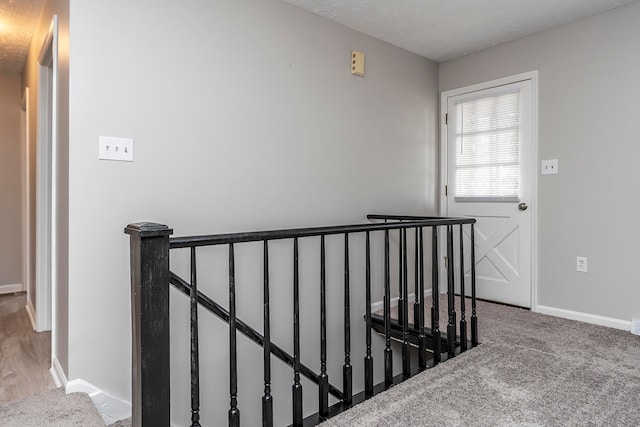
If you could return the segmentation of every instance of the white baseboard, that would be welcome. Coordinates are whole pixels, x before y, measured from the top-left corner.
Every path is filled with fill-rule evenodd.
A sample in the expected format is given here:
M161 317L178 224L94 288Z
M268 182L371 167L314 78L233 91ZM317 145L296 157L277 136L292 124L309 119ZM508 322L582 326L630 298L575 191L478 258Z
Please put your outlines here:
M27 299L27 304L25 307L31 322L32 327L35 332L36 328L36 320L35 322L36 316L35 309L32 304L30 300L31 299Z
M100 392L100 389L89 383L81 379L70 380L66 385L65 390L66 394L77 393L83 393L90 394Z
M5 285L0 285L0 294L16 293L24 291L23 290L23 285L21 284L9 284Z
M67 383L65 390L67 394L79 392L88 394L102 418L107 425L113 424L117 421L131 417L132 411L131 404L128 402L115 397L87 382L81 379L76 379Z
M631 321L627 321L619 319L611 318L593 314L586 313L551 307L538 305L535 311L544 314L567 319L581 321L587 323L628 331L631 329Z
M378 302L373 302L371 305L371 311L373 312L384 309L384 301L376 301ZM399 297L393 297L390 302L390 306L393 307L397 306L398 304ZM424 293L426 298L426 296L430 296L432 294L432 290L430 289L425 289ZM415 293L411 293L407 296L410 301L414 301L415 299Z
M67 385L67 379L65 373L56 357L52 355L52 365L50 369L50 372L57 388L62 387Z

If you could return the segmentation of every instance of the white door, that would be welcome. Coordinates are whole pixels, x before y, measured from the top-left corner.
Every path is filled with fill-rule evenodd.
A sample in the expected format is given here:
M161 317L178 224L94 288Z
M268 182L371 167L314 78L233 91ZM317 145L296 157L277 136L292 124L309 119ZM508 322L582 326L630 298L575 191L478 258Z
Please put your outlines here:
M443 93L443 103L446 107L445 139L446 143L446 188L445 192L447 216L476 218L475 234L476 286L478 298L531 308L532 266L532 206L534 170L532 79L477 90ZM470 241L468 231L463 237L466 264L470 258ZM470 264L465 266L465 283L469 283ZM454 240L459 242L459 229L455 228ZM454 267L458 276L459 265ZM467 285L467 295L471 286Z

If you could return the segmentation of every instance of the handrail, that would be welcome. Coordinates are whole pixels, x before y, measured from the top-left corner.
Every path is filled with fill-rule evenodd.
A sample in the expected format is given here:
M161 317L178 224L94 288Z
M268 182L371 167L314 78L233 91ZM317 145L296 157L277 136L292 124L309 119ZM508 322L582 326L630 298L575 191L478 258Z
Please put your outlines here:
M406 221L429 220L442 220L451 219L451 217L429 216L402 215L384 214L368 214L366 219L373 220L391 220ZM476 220L472 218L463 218L466 219L472 220L472 222L463 222L466 224L475 223Z
M198 312L200 305L229 324L229 426L239 427L237 332L263 347L264 393L262 397L263 426L273 427L273 397L271 393L271 355L275 356L293 368L292 403L294 426L304 425L301 374L318 385L318 420L323 420L352 405L360 401L353 389L351 291L355 284L365 296L366 350L364 360L364 399L394 384L391 321L391 284L397 283L398 323L401 327L401 335L392 337L402 342L402 375L404 379L427 368L427 350L433 352L433 366L467 349L465 305L460 308L460 346L456 345L457 319L454 281L459 281L463 296L465 287L463 227L468 230L471 249L471 347L478 345L475 285L474 218L462 218L374 214L366 216L370 220L384 220L384 223L372 223L178 237L170 238L173 231L169 227L153 223L130 224L124 231L130 235L133 357L133 426L169 426L170 375L165 375L170 360L169 319L169 284L190 297L191 373L191 426L200 427L200 390ZM320 237L312 244L319 244L320 314L320 375L301 363L300 288L307 275L300 271L299 239ZM293 352L289 354L271 341L270 310L270 281L269 242L289 238L292 244ZM327 369L327 263L325 240L327 235L341 235L344 240L343 262L330 265L332 269L343 269L343 278L339 286L343 294L343 341L342 391L330 384ZM262 279L263 335L238 318L236 310L236 275L235 244L262 241ZM224 245L228 247L228 304L227 309L199 291L196 255L198 247ZM431 298L431 330L425 318L425 283L426 275L425 228L431 228L431 294L439 296L440 247L445 245L450 267L454 264L454 229L459 230L460 274L456 280L452 268L447 269L446 286L448 296L446 337L441 346L438 298ZM384 383L373 386L371 283L384 286ZM190 281L181 278L169 270L169 249L190 248ZM364 233L364 264L350 262L350 235ZM382 251L384 267L380 283L371 277L371 260L381 260L373 251ZM409 340L412 331L417 331L418 367L412 370ZM411 331L408 317L409 280L415 287L414 317ZM364 283L352 283L351 271L360 268L365 270ZM396 272L397 279L391 277L391 251L398 253ZM411 252L415 255L411 280L408 259ZM384 240L384 247L371 243L372 238ZM329 395L335 396L339 402L330 406ZM432 341L427 349L427 340L430 335ZM361 247L361 241L352 244Z
M211 235L175 237L170 238L170 249L218 245L233 243L238 243L310 237L338 234L372 231L392 230L434 226L473 224L477 221L472 218L441 218L417 219L423 217L416 217L415 221L400 223L360 224L289 229L260 231ZM372 218L383 215L368 215ZM389 220L392 216L386 216Z

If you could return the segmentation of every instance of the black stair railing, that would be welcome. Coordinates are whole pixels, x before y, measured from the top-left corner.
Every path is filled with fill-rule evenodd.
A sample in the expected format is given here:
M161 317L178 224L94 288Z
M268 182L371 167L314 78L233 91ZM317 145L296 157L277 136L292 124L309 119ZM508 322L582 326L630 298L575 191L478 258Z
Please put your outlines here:
M133 426L166 426L170 425L169 338L169 283L190 299L191 426L201 426L199 351L204 344L198 334L198 306L203 307L229 325L229 399L228 422L229 426L240 426L241 406L238 401L237 333L241 333L263 348L264 391L262 397L262 425L272 427L274 420L271 375L271 354L292 368L292 426L314 425L429 367L454 356L468 347L465 307L464 226L468 226L470 239L471 347L478 345L475 279L474 219L385 215L368 215L369 220L385 220L379 223L171 238L172 230L163 225L152 223L130 224L124 231L130 235L133 344L132 390ZM301 361L299 239L320 236L320 373L316 373ZM269 241L288 239L293 241L293 355L289 354L271 340ZM343 318L344 353L341 390L330 383L327 366L327 289L325 236L344 235ZM263 335L237 317L235 244L263 241ZM365 296L366 348L364 358L364 385L354 393L352 357L351 294L355 284L351 282L350 235L365 232ZM200 291L197 272L197 247L228 245L228 311ZM372 313L371 266L371 238L376 231L384 237L383 316ZM445 336L439 332L439 249L438 240L439 230L446 233L447 275L447 328ZM431 260L432 282L431 329L425 323L424 228L431 229ZM460 232L460 339L456 334L454 254L453 230L457 224ZM169 270L169 251L181 248L190 248L190 280L186 281ZM380 331L384 337L384 382L374 386L372 329ZM392 318L390 242L392 232L398 235L398 280L397 319ZM318 385L319 397L317 414L304 418L301 375ZM414 266L414 299L412 320L409 315L408 230L413 230ZM392 340L401 342L402 373L394 377ZM412 370L410 352L415 345L418 352L418 368ZM329 406L329 395L337 399L339 403Z

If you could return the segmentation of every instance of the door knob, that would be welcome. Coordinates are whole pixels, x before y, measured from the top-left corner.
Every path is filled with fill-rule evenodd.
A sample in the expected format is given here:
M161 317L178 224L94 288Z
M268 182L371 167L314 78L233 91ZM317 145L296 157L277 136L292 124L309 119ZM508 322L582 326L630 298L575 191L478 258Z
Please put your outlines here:
M522 210L523 211L527 209L528 207L526 203L523 202L518 204L518 209Z

